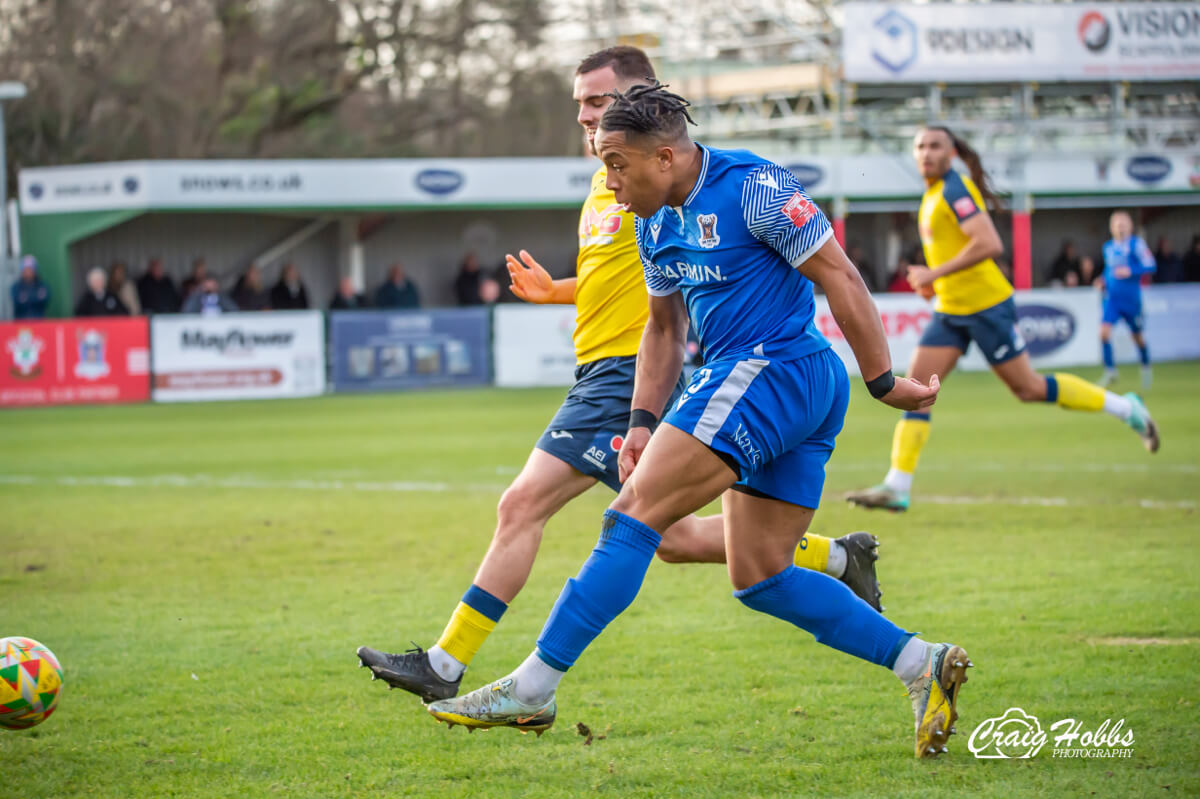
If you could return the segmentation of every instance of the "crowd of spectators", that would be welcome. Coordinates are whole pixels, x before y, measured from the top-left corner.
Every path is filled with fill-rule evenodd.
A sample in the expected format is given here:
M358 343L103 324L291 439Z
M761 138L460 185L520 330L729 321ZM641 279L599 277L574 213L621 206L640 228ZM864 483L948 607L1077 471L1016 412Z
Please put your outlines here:
M284 263L277 282L269 289L264 285L263 270L253 263L238 277L230 291L222 291L220 279L210 273L203 257L193 261L190 271L178 286L166 271L162 258L152 257L148 262L144 273L135 281L131 280L125 262L114 262L109 269L93 266L85 276L85 288L74 306L74 316L107 316L178 313L215 314L233 311L299 310L313 307L299 270L294 263ZM373 301L357 290L351 277L343 277L329 304L329 309L408 309L421 307L420 290L406 275L402 264L396 262L389 267L386 278L373 293ZM21 259L19 276L10 289L15 319L44 318L52 292L39 273L36 257L27 254Z
M108 270L95 266L86 274L86 287L74 305L75 316L97 316L181 313L215 314L225 312L307 309L313 306L297 265L289 262L282 265L277 282L268 290L261 267L253 263L240 275L228 292L221 289L221 281L210 273L205 259L197 258L177 288L160 257L152 257L138 280L132 280L126 263L117 260ZM421 307L421 291L398 261L388 267L385 280L370 294L360 291L351 277L342 277L327 307L332 310L363 309L411 309ZM460 306L478 306L514 300L503 265L495 270L484 269L475 252L467 252L452 283L455 300ZM1048 286L1069 287L1096 285L1103 274L1102 260L1080 252L1074 242L1067 239L1044 275ZM10 289L14 319L39 318L45 316L52 291L39 274L37 261L31 254L21 258L19 276ZM880 277L860 247L852 243L846 251L873 291L911 292L907 277L909 267L925 264L920 246L904 251L893 267ZM1200 282L1200 235L1195 235L1185 253L1175 253L1168 238L1160 236L1155 253L1158 267L1153 279L1155 283ZM997 259L997 263L1011 280L1010 261Z
M1096 258L1086 254L1080 254L1074 242L1068 238L1063 244L1058 254L1050 266L1047 285L1058 287L1074 287L1100 284L1104 270L1102 257ZM1153 276L1153 282L1157 284L1193 282L1200 282L1200 235L1194 235L1189 250L1181 256L1175 252L1168 238L1164 236L1159 238L1154 253L1157 268Z

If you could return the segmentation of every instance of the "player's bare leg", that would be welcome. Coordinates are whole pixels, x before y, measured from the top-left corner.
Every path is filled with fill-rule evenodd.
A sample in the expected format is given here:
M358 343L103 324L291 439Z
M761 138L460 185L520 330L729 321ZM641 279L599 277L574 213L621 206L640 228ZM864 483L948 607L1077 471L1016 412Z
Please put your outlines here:
M905 413L894 430L890 469L882 483L867 489L847 493L846 498L851 504L870 509L884 509L899 513L909 507L912 482L921 452L929 436L931 419L929 411ZM927 384L934 374L943 380L951 373L963 353L955 346L920 346L914 351L907 376Z
M507 603L511 602L523 587L531 571L539 548L546 523L568 503L596 484L596 479L583 474L562 460L540 449L534 448L521 472L501 497L497 509L497 525L489 548L475 576L475 584Z
M1053 402L1067 409L1091 411L1103 411L1125 423L1139 435L1148 451L1156 452L1160 443L1158 428L1141 399L1134 394L1119 395L1067 373L1044 375L1034 371L1027 352L996 366L992 369L1009 388L1015 396L1023 402Z
M606 513L602 535L595 549L576 577L568 581L538 642L538 649L511 674L460 697L433 702L428 709L438 720L477 729L504 726L541 733L556 721L555 689L570 664L604 626L628 607L636 595L664 532L683 517L711 502L737 479L729 466L695 438L666 423L647 442L639 463Z
M465 667L498 621L499 615L523 587L532 569L547 520L573 499L592 487L597 482L553 455L535 447L520 473L502 496L497 508L497 525L489 548L477 572L470 591L478 595L473 604L494 609L490 615L460 601L439 643L426 652L418 646L405 653L392 653L363 646L357 652L361 664L371 669L373 678L383 679L392 687L415 693L427 702L456 695Z

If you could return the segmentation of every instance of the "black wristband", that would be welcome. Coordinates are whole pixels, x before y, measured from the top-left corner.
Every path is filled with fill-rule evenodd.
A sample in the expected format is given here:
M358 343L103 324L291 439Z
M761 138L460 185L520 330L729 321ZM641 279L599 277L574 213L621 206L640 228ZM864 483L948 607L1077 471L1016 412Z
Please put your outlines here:
M653 432L657 425L659 420L652 412L642 409L633 409L630 414L629 429L637 427L644 427L648 428Z
M872 380L866 381L866 385L873 398L880 399L891 391L895 384L895 377L890 369Z

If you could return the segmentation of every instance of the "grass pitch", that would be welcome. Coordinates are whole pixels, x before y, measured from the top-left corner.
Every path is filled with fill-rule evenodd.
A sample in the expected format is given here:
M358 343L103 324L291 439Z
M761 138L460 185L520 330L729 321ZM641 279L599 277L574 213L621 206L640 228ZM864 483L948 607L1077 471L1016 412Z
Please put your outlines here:
M415 698L371 682L353 654L359 643L394 649L434 643L491 538L496 501L562 397L559 390L337 396L305 401L29 410L0 413L0 635L29 635L48 645L65 665L66 687L57 715L33 731L0 733L0 772L15 795L59 797L398 796L664 796L1195 795L1200 792L1200 520L1200 369L1193 363L1158 367L1147 401L1164 431L1164 449L1151 458L1132 433L1108 417L1017 404L990 374L956 374L945 386L908 515L876 515L841 504L840 493L878 481L885 469L895 415L857 387L814 530L835 536L866 527L882 538L880 573L889 616L930 639L961 642L975 661L950 754L930 763L913 760L911 708L892 674L817 645L810 636L734 602L722 567L653 565L638 601L589 650L561 687L559 724L541 739L504 729L472 735L434 723ZM598 486L550 523L532 579L469 669L464 690L501 675L526 656L558 591L593 546L609 493ZM1016 705L1048 725L1072 717L1090 729L1121 718L1136 738L1129 759L1062 760L1051 757L1052 742L1032 760L976 760L966 738L978 723Z

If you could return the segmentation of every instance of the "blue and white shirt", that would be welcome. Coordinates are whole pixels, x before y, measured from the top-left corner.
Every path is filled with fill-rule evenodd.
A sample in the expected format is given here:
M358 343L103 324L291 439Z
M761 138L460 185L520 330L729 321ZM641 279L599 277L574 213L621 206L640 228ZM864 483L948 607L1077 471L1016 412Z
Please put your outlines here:
M705 362L757 356L785 359L801 358L830 346L814 325L813 284L796 269L833 235L830 224L789 170L746 151L700 147L703 162L696 185L680 207L664 207L648 219L636 218L635 231L649 294L662 297L681 290L693 326L700 341Z
M1137 236L1132 236L1124 241L1109 240L1103 247L1103 255L1105 264L1104 279L1105 292L1110 302L1123 307L1141 307L1141 275L1156 272L1156 261L1150 249L1144 240ZM1123 278L1116 277L1114 271L1120 267L1130 268L1130 276Z

